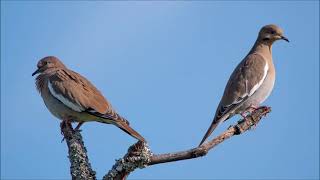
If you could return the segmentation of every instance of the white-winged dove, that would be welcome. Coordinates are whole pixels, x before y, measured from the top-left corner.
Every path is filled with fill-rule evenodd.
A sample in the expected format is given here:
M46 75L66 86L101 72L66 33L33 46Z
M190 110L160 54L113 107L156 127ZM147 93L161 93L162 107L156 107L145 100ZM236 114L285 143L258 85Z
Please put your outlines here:
M202 140L200 145L204 143L206 139L210 136L213 131L220 123L225 121L236 114L239 114L245 117L246 112L250 112L264 102L271 92L273 88L275 80L275 70L272 58L272 44L277 40L282 40L289 41L283 34L283 30L277 26L270 24L272 25L267 25L261 28L257 39L254 45L246 57L240 62L231 75L226 86L221 100L217 108L215 116L210 126Z
M40 60L37 65L38 69L31 75L39 74L36 79L36 86L42 97L46 106L54 116L66 122L79 122L78 128L83 122L94 121L115 125L130 135L139 140L145 142L145 139L137 132L130 127L128 121L116 113L107 100L103 96L98 89L93 86L88 80L79 74L69 69L57 58L52 56L48 56Z

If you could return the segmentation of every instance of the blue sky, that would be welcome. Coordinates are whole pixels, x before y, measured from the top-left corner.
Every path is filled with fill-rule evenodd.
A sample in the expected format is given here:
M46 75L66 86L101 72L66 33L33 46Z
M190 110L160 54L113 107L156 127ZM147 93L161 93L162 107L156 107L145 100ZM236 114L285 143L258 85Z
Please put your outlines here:
M270 2L208 1L184 1L164 2L154 1L88 2L84 1L28 2L19 1L13 2L1 2L1 179L70 179L66 144L62 143L58 120L49 113L35 88L34 79L30 74L35 70L37 61L44 56L53 55L57 56L70 68L84 75L100 89L117 111L129 120L134 128L140 132L148 141L154 153L163 153L187 149L197 145L210 124L228 78L233 69L249 51L255 40L259 29L264 25L272 23L280 25L291 42L276 42L273 48L273 57L277 72L277 78L274 91L265 104L272 107L272 112L253 130L231 139L220 145L203 158L158 165L135 171L130 175L130 179L236 179L255 179L259 178L272 179L319 179L319 1ZM116 159L122 157L128 148L135 140L114 126L97 123L87 123L82 126L82 133L92 165L100 179L110 169ZM240 118L237 116L220 126L213 136L222 131Z

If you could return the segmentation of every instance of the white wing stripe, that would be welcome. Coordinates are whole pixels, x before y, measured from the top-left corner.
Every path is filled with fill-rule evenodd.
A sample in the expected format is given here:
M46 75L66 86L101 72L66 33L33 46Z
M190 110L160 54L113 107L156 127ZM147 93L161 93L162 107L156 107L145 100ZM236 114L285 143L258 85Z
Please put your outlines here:
M269 68L267 62L266 63L264 69L264 73L262 79L255 85L254 86L250 91L248 95L247 80L245 81L246 85L245 86L246 90L246 94L245 92L239 99L234 100L234 102L233 102L229 105L224 106L227 107L228 107L234 104L237 104L241 102L246 96L250 96L253 95L254 92L261 86L265 79L267 75L268 70Z
M74 103L70 101L66 98L62 96L62 95L55 92L50 81L48 81L48 87L50 92L53 96L59 100L65 105L75 111L80 112L84 111L85 109L77 104Z
M261 86L265 79L266 78L269 67L268 68L268 63L266 62L264 69L264 73L262 79L255 85L254 86L251 90L250 89L249 96L250 96Z

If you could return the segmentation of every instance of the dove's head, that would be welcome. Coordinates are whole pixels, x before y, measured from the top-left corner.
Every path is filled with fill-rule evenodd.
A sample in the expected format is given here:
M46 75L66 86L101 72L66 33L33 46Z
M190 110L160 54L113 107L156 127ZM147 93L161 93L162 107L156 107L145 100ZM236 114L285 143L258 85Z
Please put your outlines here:
M64 64L57 58L53 56L49 56L42 58L37 64L37 70L31 75L33 76L39 73L41 73L49 69L55 69L66 68Z
M271 25L267 25L263 27L262 27L259 33L258 40L263 43L267 44L271 44L270 45L277 40L284 40L288 42L290 41L283 35L283 30L279 27L273 24L269 24Z

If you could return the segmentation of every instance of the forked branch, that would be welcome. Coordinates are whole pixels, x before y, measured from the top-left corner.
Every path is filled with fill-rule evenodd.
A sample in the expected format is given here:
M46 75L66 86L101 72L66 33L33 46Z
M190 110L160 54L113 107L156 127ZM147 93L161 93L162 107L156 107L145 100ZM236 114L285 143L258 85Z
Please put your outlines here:
M259 122L261 118L271 111L271 107L261 107L257 109L244 119L240 120L236 125L230 127L225 131L221 134L215 138L205 143L198 147L183 151L171 153L161 154L153 154L147 145L141 142L138 142L130 147L126 155L122 158L116 161L112 168L103 178L104 180L111 179L117 179L121 180L125 179L129 174L137 168L144 168L148 166L157 164L190 159L205 156L208 152L216 146L232 136L241 134L248 130L253 126L256 126Z
M153 154L147 144L140 141L130 147L129 148L127 154L122 158L116 161L112 168L103 178L104 180L115 179L124 180L133 171L138 168L145 168L145 167L157 164L190 159L205 156L208 152L210 150L227 139L235 135L239 135L248 130L253 126L256 126L259 122L261 118L271 111L271 107L260 107L244 119L240 120L236 125L232 126L215 138L205 143L198 147L183 151L163 154ZM70 123L61 123L61 131L68 146L69 159L71 164L70 170L72 179L81 180L92 180L96 179L95 173L92 169L88 158L86 149L82 140L80 132L73 129Z

